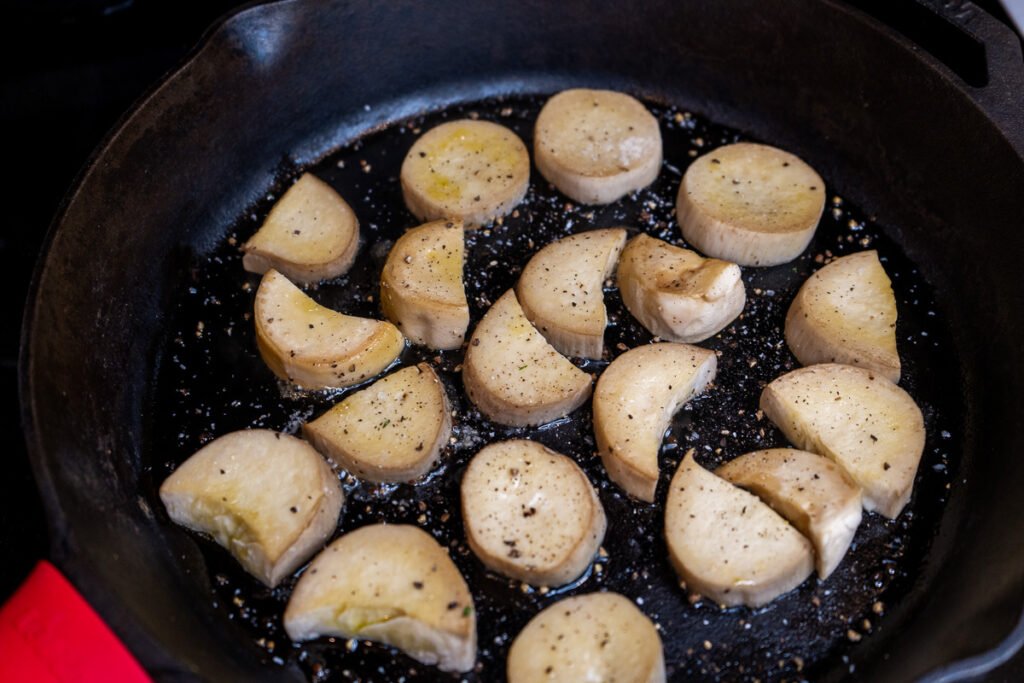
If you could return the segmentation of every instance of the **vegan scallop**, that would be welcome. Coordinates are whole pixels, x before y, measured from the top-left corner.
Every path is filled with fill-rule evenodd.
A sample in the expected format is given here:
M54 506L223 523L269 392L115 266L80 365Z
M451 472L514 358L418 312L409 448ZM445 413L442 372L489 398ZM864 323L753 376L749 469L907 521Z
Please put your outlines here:
M461 484L462 513L469 547L488 568L507 576L538 586L559 586L573 581L586 570L603 539L606 528L606 517L595 490L579 466L569 458L530 440L510 440L489 445L476 454L469 464Z
M778 448L746 453L721 466L715 471L716 475L757 495L810 539L815 548L817 573L821 579L826 579L843 559L861 521L861 489L839 465L820 455L796 449Z
M695 461L692 450L685 455L671 482L665 508L665 534L672 565L689 589L727 606L743 605L759 607L800 585L812 573L814 558L811 543L758 497L735 486L702 467Z
M293 184L276 203L259 229L243 246L243 266L247 271L262 274L273 268L295 282L306 284L336 277L347 272L352 265L358 249L359 239L359 223L352 209L332 187L314 176L306 172Z
M568 356L597 359L602 357L607 319L603 288L605 279L611 275L626 239L626 231L621 228L610 228L574 234L548 244L533 255L523 270L516 288L517 297L527 318L558 351Z
M655 180L662 164L662 140L657 119L636 99L626 94L607 90L573 89L558 93L547 101L537 118L534 137L534 159L540 173L565 195L582 204L609 204L629 193L645 187Z
M427 474L434 466L451 433L450 410L444 387L434 370L425 362L416 366L400 369L349 395L318 418L303 425L303 433L319 450L344 469L361 479L374 482L403 482L415 480Z
M309 389L352 386L378 374L395 360L405 347L404 337L392 323L345 315L318 304L276 270L270 270L264 275L255 298L254 315L258 348L268 367L280 378Z
M423 222L441 219L462 220L466 228L480 227L508 214L522 201L528 187L530 171L529 155L521 139L508 128L488 121L463 119L444 123L424 133L413 145L402 164L400 179L404 200L411 213Z
M915 477L925 446L925 428L921 410L909 394L891 381L871 370L841 364L820 364L794 370L772 381L762 392L759 406L791 442L799 448L823 455L837 462L863 490L863 506L870 511L876 511L891 519L897 518L911 497Z
M722 330L739 315L745 305L746 295L740 269L736 264L712 258L705 258L694 252L642 234L629 241L622 253L617 270L617 281L625 307L653 334L667 340L688 343L703 341Z
M599 454L610 479L631 495L646 502L653 502L659 474L658 455L666 431L674 414L689 400L704 390L714 378L717 368L717 358L713 351L690 345L664 342L634 348L617 357L599 378L593 401L594 430Z
M570 597L554 603L536 615L517 636L510 648L507 661L507 675L509 683L534 683L538 681L641 683L663 683L666 675L661 640L653 622L626 597L614 592L599 592Z
M462 222L452 220L438 220L410 229L397 240L389 253L381 274L381 308L386 318L395 324L412 343L440 350L458 349L462 344L469 322L469 311L463 279L464 235Z
M270 587L274 587L306 561L335 530L344 501L339 481L323 458L307 443L293 436L262 429L231 432L210 442L178 467L161 485L159 494L173 522L210 536L236 558L245 570Z
M825 204L825 188L823 180L812 168L795 155L770 146L751 143L737 143L718 148L693 161L684 174L677 197L677 216L684 239L705 254L746 266L770 266L790 262L805 250L816 230Z
M311 563L294 588L284 614L284 627L290 638L297 642L324 636L365 639L392 645L418 661L436 666L443 671L466 672L474 668L476 653L476 617L473 600L466 583L445 549L426 532L409 525L372 524L347 533L329 545Z
M526 318L513 290L507 290L488 310L472 334L463 362L463 382L469 399L489 418L498 423L517 426L540 425L565 416L574 411L589 398L592 388L591 376L580 370L548 343Z
M862 367L877 372L894 383L900 380L901 368L896 339L897 306L890 280L874 249L839 257L814 273L802 285L788 311L785 324L785 335L788 346L801 364L838 363Z

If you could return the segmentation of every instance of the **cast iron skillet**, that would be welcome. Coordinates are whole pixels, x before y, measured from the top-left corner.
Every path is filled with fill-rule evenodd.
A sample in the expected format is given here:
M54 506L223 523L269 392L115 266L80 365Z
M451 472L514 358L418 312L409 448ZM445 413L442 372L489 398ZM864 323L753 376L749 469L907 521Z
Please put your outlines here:
M1024 252L1019 225L1024 212L1024 70L1014 35L967 3L945 8L950 21L934 23L941 45L957 44L949 66L868 15L839 2L652 2L636 7L588 2L428 3L396 2L287 2L252 7L223 22L183 67L139 105L99 152L66 202L37 275L27 313L21 365L27 441L50 519L53 558L158 680L299 680L299 670L262 667L254 647L210 605L207 572L192 540L164 523L140 488L159 348L169 307L188 279L188 269L222 239L230 226L290 169L307 165L371 128L424 111L507 93L551 92L576 83L617 87L676 104L798 153L819 169L834 189L876 215L889 233L932 284L958 359L933 372L957 373L962 393L962 451L957 478L909 598L886 614L884 630L848 651L859 675L871 680L908 680L932 671L937 681L958 673L949 663L991 650L1012 631L1024 602L1023 469L1018 463L1024 365L1016 354L1024 323L1017 259ZM967 664L983 668L1017 646L1018 632L1001 648Z

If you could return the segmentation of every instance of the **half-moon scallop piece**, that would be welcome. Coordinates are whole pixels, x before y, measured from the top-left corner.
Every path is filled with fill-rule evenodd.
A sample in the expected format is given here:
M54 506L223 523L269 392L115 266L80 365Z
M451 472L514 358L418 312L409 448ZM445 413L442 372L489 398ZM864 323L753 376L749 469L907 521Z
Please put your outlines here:
M606 517L595 490L579 466L571 459L530 440L512 440L492 444L479 451L470 462L461 484L462 513L469 547L485 565L498 573L538 586L558 586L571 582L585 571L604 538Z
M412 343L442 350L458 349L462 344L469 322L469 310L463 281L464 233L461 221L442 220L432 222L410 229L397 240L389 253L381 274L381 308L386 318L393 322Z
M511 130L498 124L482 120L457 120L442 124L424 133L413 145L402 164L400 178L404 200L411 213L421 220L454 219L463 221L466 228L479 227L507 214L522 201L529 184L530 167L528 151L520 138Z
M863 506L870 511L875 510L894 520L909 500L925 443L924 417L915 402L903 389L871 370L838 364L819 364L795 370L776 379L766 386L760 398L760 407L790 441L799 448L826 456L839 464L863 490Z
M677 198L677 215L683 237L703 253L745 266L770 266L788 262L795 258L807 247L817 228L825 204L825 186L820 176L808 165L795 155L770 146L750 143L737 143L718 148L695 160L685 172Z
M233 555L247 571L268 586L274 587L313 554L335 530L344 500L339 481L323 458L306 442L289 435L261 429L231 432L210 442L178 467L162 484L159 493L171 519L178 524L210 536Z
M715 474L761 498L811 540L815 548L817 573L821 579L827 578L840 563L852 541L862 517L861 490L837 464L820 455L796 449L779 448L751 452L740 456L718 468Z
M345 315L318 304L276 270L270 270L264 276L256 295L254 315L258 348L268 367L279 377L308 389L351 386L379 374L395 360L404 348L405 339L395 326L387 322Z
M713 351L690 345L664 342L634 348L617 357L599 378L593 400L594 429L599 452L609 477L629 494L646 502L653 502L658 479L658 454L666 431L674 414L690 399L703 391L714 378L718 359Z
M745 304L746 297L740 269L736 264L716 259L707 259L694 252L642 234L629 241L622 253L617 270L617 281L625 306L651 333L667 340L689 343L702 341L719 332L740 314Z
M611 275L626 239L626 231L620 227L585 232L565 237L547 245L532 256L523 271L516 287L517 298L526 316L554 348L568 356L596 359L602 357L607 319L603 289L604 280Z
M670 484L665 513L665 533L672 565L689 589L727 606L743 605L759 607L800 585L812 573L814 558L812 544L760 499L720 478L697 464L691 450L684 458Z
M508 290L489 309L473 332L465 354L462 373L465 389L471 401L491 420L506 425L539 425L566 416L587 400L592 390L591 376L577 368L548 343L526 318L513 290Z
M608 204L629 193L647 186L656 179L662 163L662 141L657 119L636 99L626 94L607 90L571 89L559 93L550 98L539 113L535 127L534 159L540 173L563 193L576 201L586 204Z
M450 411L444 387L433 369L425 362L416 366L400 369L349 395L318 418L303 425L303 433L319 450L344 469L361 479L374 482L404 482L416 480L432 469L451 433Z
M509 683L534 683L538 681L594 681L624 683L662 683L666 680L661 640L653 623L627 597L611 592L598 592L566 598L546 607L527 624L512 643L507 660L507 675Z
M298 179L276 203L260 228L243 246L243 267L248 271L261 274L273 268L295 282L311 283L336 277L348 271L356 257L359 241L359 224L354 212L332 187L307 172Z
M295 586L284 614L284 627L290 638L297 642L324 636L365 639L392 645L418 661L436 666L443 671L466 672L474 668L476 652L476 618L473 600L466 583L444 548L425 532L414 526L374 524L351 531L333 542L316 557Z
M802 285L788 311L785 324L785 337L790 349L801 364L838 363L862 367L876 372L893 382L899 382L901 369L896 340L897 307L890 281L874 249L838 258L814 273Z

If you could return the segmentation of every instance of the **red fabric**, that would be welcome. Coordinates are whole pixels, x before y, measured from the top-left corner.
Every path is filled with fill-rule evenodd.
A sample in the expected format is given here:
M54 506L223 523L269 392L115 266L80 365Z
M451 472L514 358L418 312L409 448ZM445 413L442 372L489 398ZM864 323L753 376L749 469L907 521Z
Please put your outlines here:
M69 582L49 563L44 561L39 563L19 589L0 610L0 682L9 683L149 683L149 677L119 640Z

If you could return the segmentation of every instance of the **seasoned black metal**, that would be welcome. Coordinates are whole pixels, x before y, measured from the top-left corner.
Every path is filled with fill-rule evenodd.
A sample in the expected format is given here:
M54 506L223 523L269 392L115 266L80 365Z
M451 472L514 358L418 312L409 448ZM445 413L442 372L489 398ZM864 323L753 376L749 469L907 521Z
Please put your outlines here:
M937 318L948 325L954 357L930 358L920 381L959 389L940 401L960 447L951 459L949 501L926 482L917 495L935 529L907 537L929 551L901 567L900 598L872 623L878 631L855 646L829 646L829 655L845 653L865 680L907 680L960 657L989 649L1012 629L1024 600L1024 549L1016 540L1024 526L1024 468L1019 467L1022 364L1016 353L1024 318L1016 261L1024 251L1018 222L1024 214L1024 76L1016 40L979 12L960 20L985 46L988 85L971 88L952 70L862 13L833 2L736 2L653 2L636 9L590 2L442 3L285 3L250 8L224 23L185 66L149 97L108 142L65 205L28 312L22 365L26 427L40 485L53 523L54 557L158 679L261 680L302 679L299 668L259 664L268 654L252 642L251 630L230 623L227 608L211 605L211 573L196 543L154 510L152 486L198 433L172 443L167 403L157 399L170 364L181 291L204 276L204 260L219 254L237 271L222 240L289 175L377 126L427 111L498 95L549 92L577 83L619 88L685 109L798 153L821 171L833 190L877 217L887 236L878 240L899 261L904 252L934 288ZM265 369L254 361L237 366L232 380L247 391L266 382ZM829 659L804 663L826 680L849 672L849 663ZM233 423L227 414L205 417L219 432ZM677 670L700 675L699 666L679 662ZM617 500L607 488L601 493L611 512ZM711 607L683 607L684 619Z

